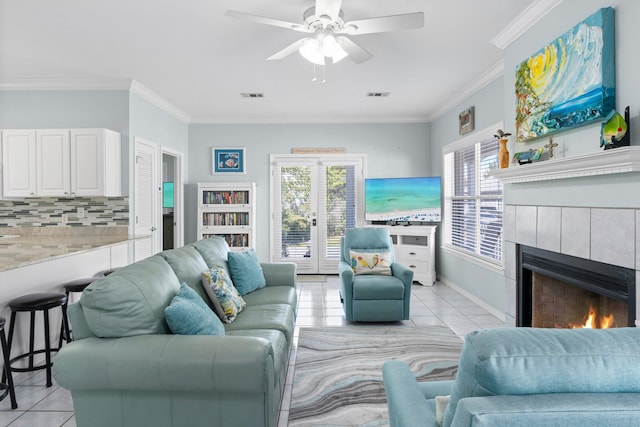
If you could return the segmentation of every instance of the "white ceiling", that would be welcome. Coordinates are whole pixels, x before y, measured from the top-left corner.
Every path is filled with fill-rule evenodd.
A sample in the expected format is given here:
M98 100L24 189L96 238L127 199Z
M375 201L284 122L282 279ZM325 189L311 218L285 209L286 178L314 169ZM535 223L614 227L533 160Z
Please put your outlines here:
M443 113L466 89L500 67L503 52L490 42L537 0L343 0L344 21L422 11L426 15L423 29L355 36L351 38L374 55L372 60L358 65L347 59L326 68L327 83L312 82L313 66L296 53L280 61L264 61L269 56L306 34L224 17L227 9L301 23L303 11L315 4L312 0L0 0L0 88L41 87L81 83L107 86L111 83L134 80L185 113L191 122L241 123L246 122L395 122L428 121ZM248 99L240 97L240 92L262 92L264 99ZM388 98L367 98L366 92L391 92Z

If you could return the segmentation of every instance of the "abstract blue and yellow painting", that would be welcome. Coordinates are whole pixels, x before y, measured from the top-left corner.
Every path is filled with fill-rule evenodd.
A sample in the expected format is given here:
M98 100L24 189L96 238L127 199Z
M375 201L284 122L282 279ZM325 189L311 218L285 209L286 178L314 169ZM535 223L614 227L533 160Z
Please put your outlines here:
M615 80L614 11L611 7L601 9L521 63L517 66L515 87L516 95L516 139L521 142L530 140L602 119L615 107Z

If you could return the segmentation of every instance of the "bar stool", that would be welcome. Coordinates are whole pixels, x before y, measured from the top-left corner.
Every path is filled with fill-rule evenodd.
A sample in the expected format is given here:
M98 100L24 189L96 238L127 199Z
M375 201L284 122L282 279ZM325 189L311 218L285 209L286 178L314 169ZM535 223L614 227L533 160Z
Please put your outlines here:
M30 312L30 325L29 348L28 352L17 356L10 359L8 372L27 372L46 369L47 387L52 386L51 375L51 368L52 364L51 357L51 352L57 352L60 348L51 348L50 340L49 321L49 310L56 307L61 307L62 313L62 319L65 335L68 342L69 340L69 330L67 321L66 308L67 298L65 294L57 292L52 292L48 293L37 293L25 295L12 300L8 304L11 310L11 321L9 329L8 344L8 351L10 355L12 344L17 312ZM44 349L34 349L35 333L35 316L37 311L43 311L44 325ZM34 366L34 355L45 353L45 364ZM14 362L27 357L29 358L28 366L24 368L13 367ZM3 381L5 377L3 374Z
M96 274L97 277L107 276L117 271L123 267L114 267L112 268L111 268L104 270L101 271Z
M63 285L66 297L67 297L67 304L69 301L69 295L72 293L80 293L89 285L98 279L100 277L87 277L85 278L77 279L69 282ZM59 343L59 347L62 347L62 343L63 339L68 342L73 340L71 333L72 332L67 317L67 324L69 328L69 337L68 341L64 332L65 323L63 322L61 326L60 336Z
M6 338L5 336L4 327L6 319L4 317L0 317L0 339L4 362L4 373L2 383L0 383L0 390L4 390L0 396L0 400L2 400L9 394L11 401L11 405L12 409L16 409L18 405L16 400L13 380L11 372L9 368L10 364L9 351ZM6 381L4 378L6 375Z

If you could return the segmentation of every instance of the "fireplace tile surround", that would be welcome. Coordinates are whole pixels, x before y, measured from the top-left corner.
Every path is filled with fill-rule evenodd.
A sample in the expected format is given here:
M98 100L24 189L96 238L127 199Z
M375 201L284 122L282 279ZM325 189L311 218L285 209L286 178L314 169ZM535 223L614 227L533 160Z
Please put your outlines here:
M628 268L636 271L636 283L640 283L640 210L629 208L600 208L512 205L506 204L503 215L505 286L505 321L507 326L516 326L516 293L517 245L520 244ZM636 306L639 306L640 292L636 297Z

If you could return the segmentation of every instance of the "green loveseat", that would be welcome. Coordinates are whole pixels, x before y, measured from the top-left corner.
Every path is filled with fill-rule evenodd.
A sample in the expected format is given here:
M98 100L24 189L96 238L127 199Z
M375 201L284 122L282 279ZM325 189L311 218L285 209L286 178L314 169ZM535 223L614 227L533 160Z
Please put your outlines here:
M293 336L297 303L295 263L261 263L267 286L244 295L247 306L231 324L224 324L225 336L185 335L172 335L165 320L164 311L178 291L181 283L189 285L211 306L209 299L201 284L202 273L215 265L227 267L228 246L222 238L212 238L160 253L144 260L137 262L91 284L84 292L78 303L70 305L68 309L74 341L64 346L54 360L54 375L59 385L71 391L78 427L153 426L207 426L270 427L276 425L283 392Z

